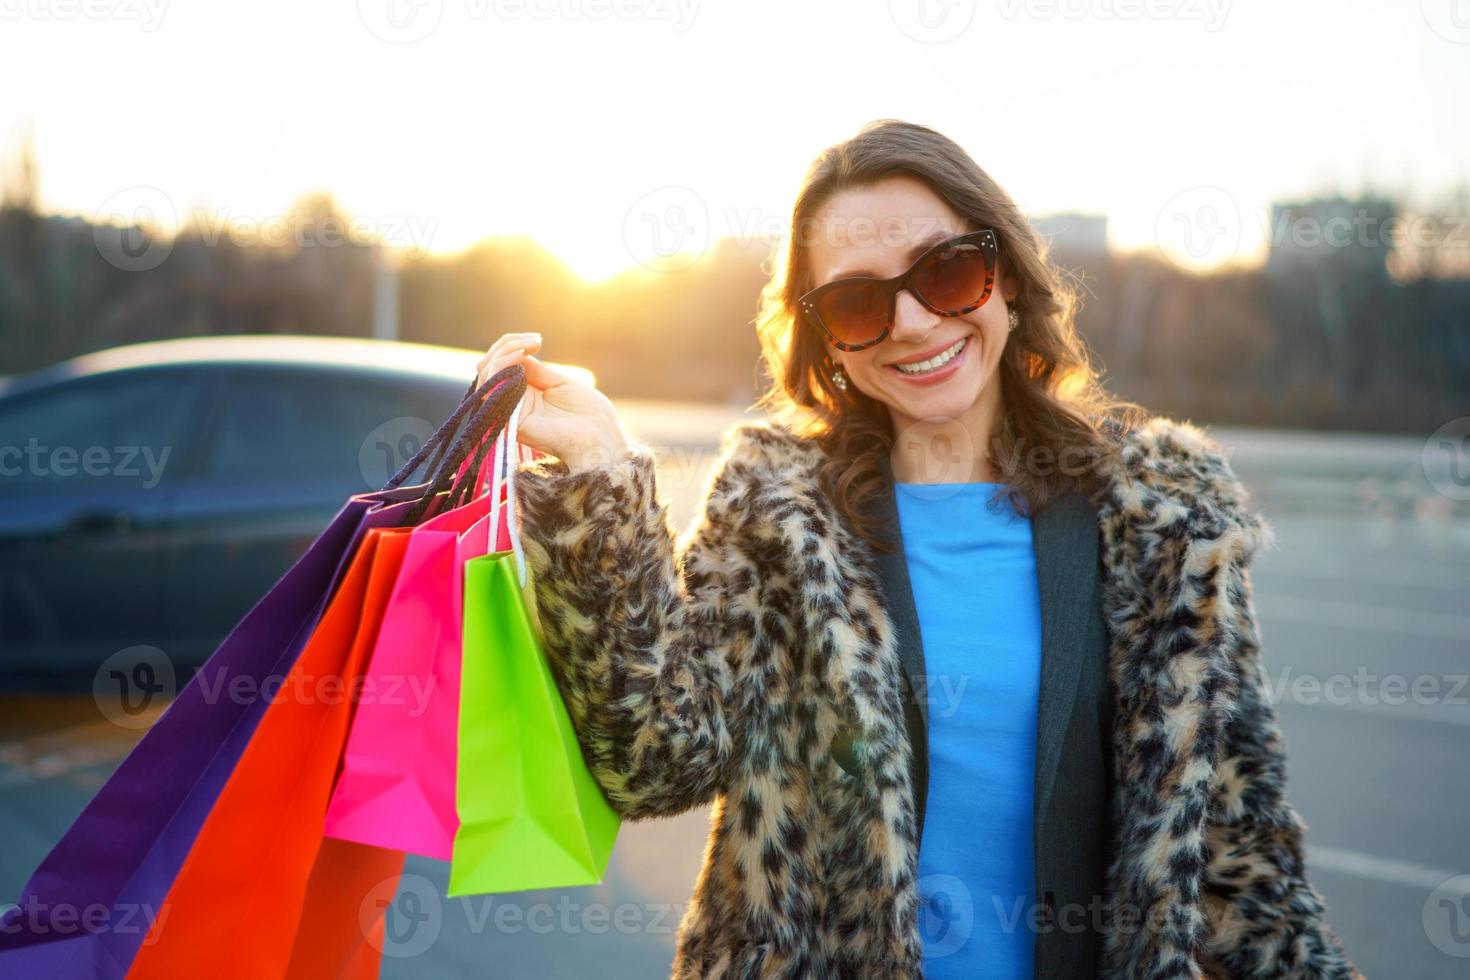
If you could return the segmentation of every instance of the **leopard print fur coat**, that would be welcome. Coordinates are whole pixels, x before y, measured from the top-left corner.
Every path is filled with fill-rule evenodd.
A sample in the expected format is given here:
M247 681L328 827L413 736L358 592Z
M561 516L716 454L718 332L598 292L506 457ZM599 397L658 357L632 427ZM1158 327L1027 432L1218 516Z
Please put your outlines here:
M517 476L523 541L550 660L588 764L608 799L626 820L668 816L713 803L705 861L678 933L673 977L922 977L923 952L918 925L916 822L899 662L870 551L819 488L820 448L774 422L732 429L708 486L704 512L686 538L677 538L656 489L654 457L638 444L608 466L571 474L554 458L525 465ZM1187 424L1156 418L1123 436L1093 503L1099 516L1103 617L1109 632L1109 689L1115 698L1113 842L1103 958L1106 976L1134 980L1198 977L1357 977L1323 915L1323 903L1304 875L1303 824L1285 797L1284 750L1263 681L1248 567L1252 556L1272 539L1215 443ZM857 780L831 756L834 733L854 724L863 734L864 766L875 778Z

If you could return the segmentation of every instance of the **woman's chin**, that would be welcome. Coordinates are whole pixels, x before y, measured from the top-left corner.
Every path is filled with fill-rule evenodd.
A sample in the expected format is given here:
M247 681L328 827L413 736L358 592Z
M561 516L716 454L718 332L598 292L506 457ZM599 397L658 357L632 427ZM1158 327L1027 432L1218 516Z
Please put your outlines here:
M948 383L926 390L893 391L886 404L901 415L917 421L960 418L968 413L980 395L980 386L972 380L958 376Z

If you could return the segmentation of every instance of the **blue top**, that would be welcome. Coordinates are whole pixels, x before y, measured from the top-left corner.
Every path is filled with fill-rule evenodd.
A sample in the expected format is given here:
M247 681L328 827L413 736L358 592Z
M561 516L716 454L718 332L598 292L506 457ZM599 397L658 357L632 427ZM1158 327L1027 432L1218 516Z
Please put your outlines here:
M925 951L924 970L928 978L1032 978L1034 971L1034 906L1033 796L1041 649L1040 603L1030 520L1018 514L995 483L898 484L895 495L926 665L930 771L925 824L919 858L920 928Z

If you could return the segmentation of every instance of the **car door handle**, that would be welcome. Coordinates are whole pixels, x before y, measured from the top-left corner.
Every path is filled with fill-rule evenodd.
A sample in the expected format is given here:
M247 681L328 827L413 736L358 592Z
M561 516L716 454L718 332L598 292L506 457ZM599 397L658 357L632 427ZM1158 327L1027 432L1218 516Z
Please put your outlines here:
M80 513L67 522L66 528L70 532L84 534L98 534L121 533L130 530L132 526L132 518L128 512L120 510L99 510Z

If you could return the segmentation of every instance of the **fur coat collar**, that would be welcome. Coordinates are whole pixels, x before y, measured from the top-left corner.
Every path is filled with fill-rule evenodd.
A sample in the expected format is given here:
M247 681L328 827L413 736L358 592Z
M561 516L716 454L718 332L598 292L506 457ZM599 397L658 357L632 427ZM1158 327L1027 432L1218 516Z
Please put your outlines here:
M818 485L821 449L775 423L733 429L708 487L704 512L685 540L676 539L657 493L654 458L640 446L609 466L571 474L555 460L531 464L518 475L523 537L548 654L590 770L626 820L669 815L713 803L704 865L679 930L674 977L922 977L916 879L920 821L902 647L876 555L848 527ZM1121 437L1102 488L1087 502L1097 528L1097 610L1105 626L1113 791L1101 973L1115 978L1355 976L1304 873L1303 825L1285 798L1281 738L1265 695L1249 578L1249 560L1272 539L1216 445L1188 424L1157 419Z

